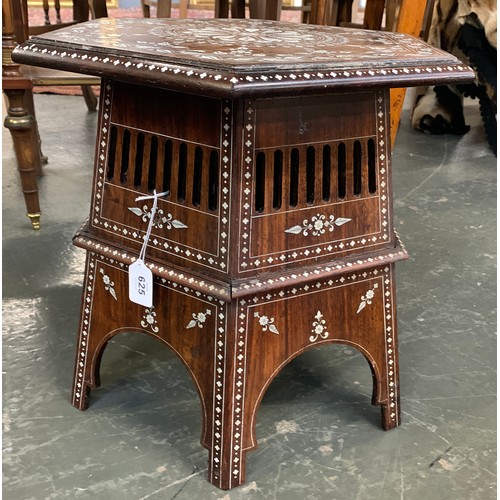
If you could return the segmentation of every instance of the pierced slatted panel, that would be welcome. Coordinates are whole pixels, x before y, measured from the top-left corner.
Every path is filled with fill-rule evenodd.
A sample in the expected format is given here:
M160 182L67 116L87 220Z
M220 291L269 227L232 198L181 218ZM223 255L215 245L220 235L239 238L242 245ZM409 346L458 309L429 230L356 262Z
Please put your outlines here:
M256 151L254 177L254 213L259 214L267 214L310 207L326 203L355 200L377 195L377 179L376 148L374 138L362 138L354 140L347 140L304 146L300 145L292 147L272 148Z
M216 212L218 208L219 164L219 152L214 148L168 138L126 127L114 125L111 128L107 159L106 180L111 184L126 187L144 193L151 193L155 190L168 193L163 199L190 207Z

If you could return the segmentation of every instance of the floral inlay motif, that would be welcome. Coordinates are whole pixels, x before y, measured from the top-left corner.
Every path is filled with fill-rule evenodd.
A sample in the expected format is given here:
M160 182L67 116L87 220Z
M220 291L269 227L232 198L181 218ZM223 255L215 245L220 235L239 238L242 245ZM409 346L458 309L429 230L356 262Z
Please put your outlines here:
M196 326L200 327L198 328L203 328L204 323L206 322L207 316L211 316L211 310L207 308L205 312L193 313L192 316L193 319L190 321L186 327L186 329L194 328Z
M442 60L443 56L434 48L399 33L386 33L351 28L284 23L274 23L270 21L232 19L230 23L222 19L98 19L81 26L80 24L60 30L51 35L51 40L73 44L77 43L97 49L108 48L109 39L113 39L113 49L127 55L140 53L147 60L162 60L183 62L187 59L223 64L231 67L263 65L271 66L310 64L321 62L329 63L333 68L346 66L360 68L359 61L370 61L369 67L373 69L389 59L403 64L409 59L425 62L430 58ZM112 65L115 58L108 54L107 58ZM148 68L149 64L142 62L141 67Z
M314 342L321 338L325 339L329 337L329 333L326 327L326 322L323 318L322 314L319 310L315 316L315 320L312 325L312 331L311 329L312 334L309 338L310 342Z
M161 229L165 226L167 230L171 230L173 228L177 229L181 229L188 228L184 223L176 219L175 220L170 212L165 217L163 209L157 209L153 226ZM141 218L143 222L147 222L151 217L151 213L145 204L142 209L138 207L129 207L128 209L133 213Z
M378 283L374 284L372 289L369 289L366 293L366 294L361 297L361 301L358 307L356 314L359 314L366 306L367 305L371 305L372 301L373 298L375 294L375 291L378 287Z
M114 283L101 267L99 270L102 275L103 282L104 284L105 290L109 292L115 300L118 300L117 297L114 287Z
M141 322L141 326L145 328L151 328L151 330L155 333L159 332L159 327L157 326L156 313L153 309L155 309L153 307L151 308L146 308L143 318Z
M327 231L332 232L336 226L341 226L352 220L349 218L340 217L336 219L334 215L327 216L323 214L318 214L309 219L304 219L301 225L295 225L285 230L286 233L297 234L302 233L305 237L312 233L312 236L318 236L322 235Z
M254 317L259 319L258 320L263 332L269 331L275 334L279 334L279 332L277 328L274 323L275 319L264 315L262 317L258 312L254 312Z

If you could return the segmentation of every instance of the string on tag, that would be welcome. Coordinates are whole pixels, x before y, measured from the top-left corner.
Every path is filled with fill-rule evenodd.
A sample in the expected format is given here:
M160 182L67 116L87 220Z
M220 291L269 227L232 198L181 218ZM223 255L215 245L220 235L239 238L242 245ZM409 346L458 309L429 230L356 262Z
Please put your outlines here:
M138 259L144 261L147 247L151 233L153 227L157 209L158 198L164 196L168 194L168 192L157 193L154 189L153 195L147 195L136 197L135 201L147 200L148 199L153 199L153 203L150 214L150 218L149 223L146 234L145 234L143 243Z

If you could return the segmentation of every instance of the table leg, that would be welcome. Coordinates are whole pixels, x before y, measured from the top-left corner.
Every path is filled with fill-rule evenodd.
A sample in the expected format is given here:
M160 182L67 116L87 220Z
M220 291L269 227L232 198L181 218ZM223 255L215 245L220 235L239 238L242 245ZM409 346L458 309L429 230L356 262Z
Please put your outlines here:
M88 407L90 390L99 386L99 367L104 349L111 338L122 332L139 332L147 334L168 345L183 362L191 376L200 398L203 418L201 443L209 452L209 481L220 489L230 489L245 482L246 453L258 447L255 430L258 408L267 389L278 373L293 359L307 350L328 343L342 343L359 350L367 360L373 375L373 404L382 405L382 427L387 430L399 425L399 394L393 264L307 284L278 289L226 302L163 279L155 278L154 301L159 307L145 308L128 301L128 266L93 252L88 252L71 403L82 411Z
M215 0L215 6L214 17L217 18L228 18L229 16L229 0ZM235 1L231 2L231 6L236 2L233 2Z
M31 222L33 229L37 230L40 229L40 210L36 177L37 174L40 170L39 165L40 161L39 150L35 145L36 141L36 126L34 117L30 114L24 106L26 92L31 91L31 89L25 88L10 88L6 85L3 89L8 101L7 108L7 115L4 122L5 127L9 129L12 137L21 182L22 190L25 200L27 211L27 215Z

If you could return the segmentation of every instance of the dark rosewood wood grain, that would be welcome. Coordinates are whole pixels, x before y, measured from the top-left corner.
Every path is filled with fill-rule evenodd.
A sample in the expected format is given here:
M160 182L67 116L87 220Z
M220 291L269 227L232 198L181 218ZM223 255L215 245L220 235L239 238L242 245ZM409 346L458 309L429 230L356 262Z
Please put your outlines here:
M255 426L259 404L269 384L289 361L309 349L334 342L354 347L365 356L373 376L372 404L381 406L383 429L391 429L400 424L400 403L394 263L408 257L393 228L391 179L389 87L426 81L468 80L472 73L453 58L412 38L323 27L312 29L280 23L217 20L205 23L193 21L90 23L78 29L40 38L16 51L17 59L103 75L90 216L73 241L88 251L71 403L82 410L88 407L91 390L99 386L99 365L108 340L122 332L144 332L169 346L184 362L199 393L203 418L201 444L209 450L209 482L225 490L244 483L246 454L257 446ZM153 201L136 198L161 191L145 259L154 276L153 307L147 308L128 301L128 266L137 259L151 216ZM112 42L96 35L96 28L115 35Z

